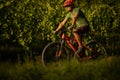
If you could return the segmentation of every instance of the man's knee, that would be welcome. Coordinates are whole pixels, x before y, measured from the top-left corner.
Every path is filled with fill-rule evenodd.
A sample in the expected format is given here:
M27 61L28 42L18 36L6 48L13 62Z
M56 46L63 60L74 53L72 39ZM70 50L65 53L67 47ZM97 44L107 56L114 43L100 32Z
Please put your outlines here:
M73 29L72 33L73 31L73 33L77 33L77 29Z

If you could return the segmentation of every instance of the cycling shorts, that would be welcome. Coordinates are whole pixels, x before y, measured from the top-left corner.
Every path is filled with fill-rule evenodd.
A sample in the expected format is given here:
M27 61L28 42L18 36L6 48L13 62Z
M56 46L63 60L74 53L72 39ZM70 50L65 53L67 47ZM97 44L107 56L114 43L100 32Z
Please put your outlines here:
M90 27L87 25L85 26L81 26L76 28L76 33L81 34L79 35L87 33L90 31Z

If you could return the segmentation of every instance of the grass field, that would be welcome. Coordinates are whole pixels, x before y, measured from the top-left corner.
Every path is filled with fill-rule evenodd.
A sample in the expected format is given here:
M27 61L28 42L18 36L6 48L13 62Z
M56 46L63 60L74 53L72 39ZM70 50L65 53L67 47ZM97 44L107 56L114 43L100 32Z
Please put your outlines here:
M102 59L96 60L92 60L80 62L80 63L76 61L74 62L69 63L67 62L62 62L64 63L58 66L52 65L46 68L43 67L40 62L31 62L33 61L27 62L21 65L20 63L15 64L9 63L0 63L0 80L119 80L120 78L120 56L116 57L117 56L110 56L110 57Z

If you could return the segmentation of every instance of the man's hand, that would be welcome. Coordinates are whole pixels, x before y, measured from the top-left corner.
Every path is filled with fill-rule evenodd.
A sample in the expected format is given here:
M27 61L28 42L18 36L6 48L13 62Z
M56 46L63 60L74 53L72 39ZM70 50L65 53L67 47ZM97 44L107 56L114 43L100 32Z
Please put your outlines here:
M68 31L69 30L73 28L75 27L72 25L68 27Z
M58 31L53 31L53 34L57 35L58 33Z

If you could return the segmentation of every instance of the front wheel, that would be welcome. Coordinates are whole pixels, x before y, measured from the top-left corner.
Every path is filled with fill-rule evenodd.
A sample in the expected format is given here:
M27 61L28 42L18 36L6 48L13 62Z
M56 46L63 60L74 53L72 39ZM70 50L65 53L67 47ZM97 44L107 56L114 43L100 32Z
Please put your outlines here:
M61 63L62 62L64 62L62 61L69 58L67 57L69 57L67 53L67 49L64 47L62 46L61 48L61 43L57 42L52 42L45 46L44 50L43 48L42 57L42 63L44 66L45 67L51 64L57 65Z
M85 49L85 54L88 59L91 58L89 59L93 58L91 59L96 58L101 58L99 57L103 58L101 57L106 57L107 55L106 49L98 42L94 40L89 41L86 45L88 48L89 49Z

